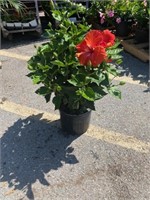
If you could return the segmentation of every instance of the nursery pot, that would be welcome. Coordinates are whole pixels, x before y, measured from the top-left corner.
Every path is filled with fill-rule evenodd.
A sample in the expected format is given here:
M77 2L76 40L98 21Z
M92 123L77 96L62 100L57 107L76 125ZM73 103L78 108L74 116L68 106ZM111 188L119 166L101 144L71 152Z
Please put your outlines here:
M149 31L147 30L139 30L141 29L135 31L135 40L140 43L144 42L148 42L149 40Z
M130 29L128 23L124 21L120 22L122 23L116 24L116 35L119 36L125 37L123 36L128 36L129 32L130 34Z
M80 135L86 132L89 126L91 115L91 111L88 111L82 114L76 115L69 114L61 110L60 111L60 116L61 126L63 130L64 131L68 134L76 134Z

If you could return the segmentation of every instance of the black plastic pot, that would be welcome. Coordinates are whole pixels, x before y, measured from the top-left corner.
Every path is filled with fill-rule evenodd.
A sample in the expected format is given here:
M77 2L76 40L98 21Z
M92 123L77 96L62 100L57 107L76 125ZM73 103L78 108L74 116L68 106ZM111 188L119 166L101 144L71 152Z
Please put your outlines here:
M91 111L88 111L85 113L77 115L73 115L65 113L65 112L60 110L60 114L61 126L64 132L66 132L68 134L76 134L80 135L86 132L89 126L91 115Z
M141 29L135 31L135 40L140 43L144 42L148 42L149 40L149 31L147 30L139 30Z
M121 37L128 36L130 32L130 28L129 27L128 22L122 21L121 23L117 24L116 25L116 35L119 36L123 36Z

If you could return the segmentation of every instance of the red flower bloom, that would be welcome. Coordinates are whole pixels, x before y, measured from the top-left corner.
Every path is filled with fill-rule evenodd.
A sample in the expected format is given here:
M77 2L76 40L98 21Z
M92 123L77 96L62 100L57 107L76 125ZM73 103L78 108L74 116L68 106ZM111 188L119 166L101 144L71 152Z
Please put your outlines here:
M103 40L103 36L101 31L97 30L92 30L88 32L85 37L86 42L89 47L92 47L90 46L95 47L101 45L101 44Z
M104 47L110 47L114 45L115 41L115 35L113 34L108 30L105 30L102 32L103 36L103 43Z
M80 64L85 65L91 64L91 65L95 67L102 63L107 57L107 55L105 49L102 44L103 44L103 35L101 31L95 30L91 30L93 31L88 32L84 39L81 43L76 46L77 51L76 55L79 60Z

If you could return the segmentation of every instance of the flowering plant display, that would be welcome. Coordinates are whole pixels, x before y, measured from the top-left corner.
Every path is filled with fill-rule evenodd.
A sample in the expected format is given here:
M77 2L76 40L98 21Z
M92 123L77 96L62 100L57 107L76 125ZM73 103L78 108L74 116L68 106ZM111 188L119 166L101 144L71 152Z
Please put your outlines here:
M101 25L105 25L110 26L114 25L115 19L114 18L114 14L115 16L114 10L107 10L104 12L99 11L99 21ZM120 22L121 20L117 22L121 23Z
M99 13L100 20L100 24L108 23L106 24L110 25L119 24L123 21L127 22L132 20L132 12L131 12L134 2L135 1L121 0L114 0L112 1L101 1L100 3L101 7Z
M121 99L121 93L117 86L123 84L123 82L116 84L112 83L113 78L119 75L119 73L115 65L121 61L121 57L119 54L122 50L119 46L119 42L117 42L115 36L108 30L101 31L99 30L90 30L90 26L84 21L80 24L76 24L69 20L70 12L55 10L53 13L53 17L60 22L59 28L54 30L50 27L47 31L49 36L50 41L37 48L37 52L28 62L28 69L32 72L27 75L32 79L34 84L40 84L40 86L36 93L44 96L47 102L49 102L52 94L54 94L52 101L57 109L63 110L71 114L78 114L86 112L88 109L95 110L94 102L108 94L111 94Z
M146 0L138 1L139 0L134 0L134 6L132 8L132 15L135 21L136 25L138 29L149 29L149 24L150 8L150 2Z
M133 1L127 0L109 0L107 1L103 0L99 1L93 0L91 4L90 10L89 8L86 15L91 16L92 20L91 24L96 23L99 30L100 29L111 28L118 29L119 26L122 29L129 29L125 31L129 32L135 32L135 28L140 29L149 29L149 18L150 12L149 1L145 0L131 0Z

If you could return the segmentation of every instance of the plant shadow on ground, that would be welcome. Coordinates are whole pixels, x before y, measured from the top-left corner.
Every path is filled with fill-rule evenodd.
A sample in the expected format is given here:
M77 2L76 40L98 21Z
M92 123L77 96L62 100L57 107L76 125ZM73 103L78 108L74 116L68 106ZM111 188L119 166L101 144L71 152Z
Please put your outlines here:
M4 134L1 139L1 150L2 172L0 178L1 182L8 182L8 186L16 190L21 190L25 192L28 199L34 199L34 195L32 190L32 186L37 180L43 185L47 186L51 184L46 180L45 175L47 173L51 170L57 170L66 163L73 164L79 163L73 152L74 149L71 147L71 143L79 136L72 136L74 135L66 136L63 135L59 126L59 120L51 122L41 118L43 114L38 114L40 115L31 116L25 119L20 119L13 124Z
M119 76L128 76L132 78L132 79L136 81L136 80L140 82L141 84L143 83L147 84L148 83L149 75L149 63L147 63L143 62L131 55L125 52L122 53L123 59L123 63L121 63L120 67L121 71L121 75Z

